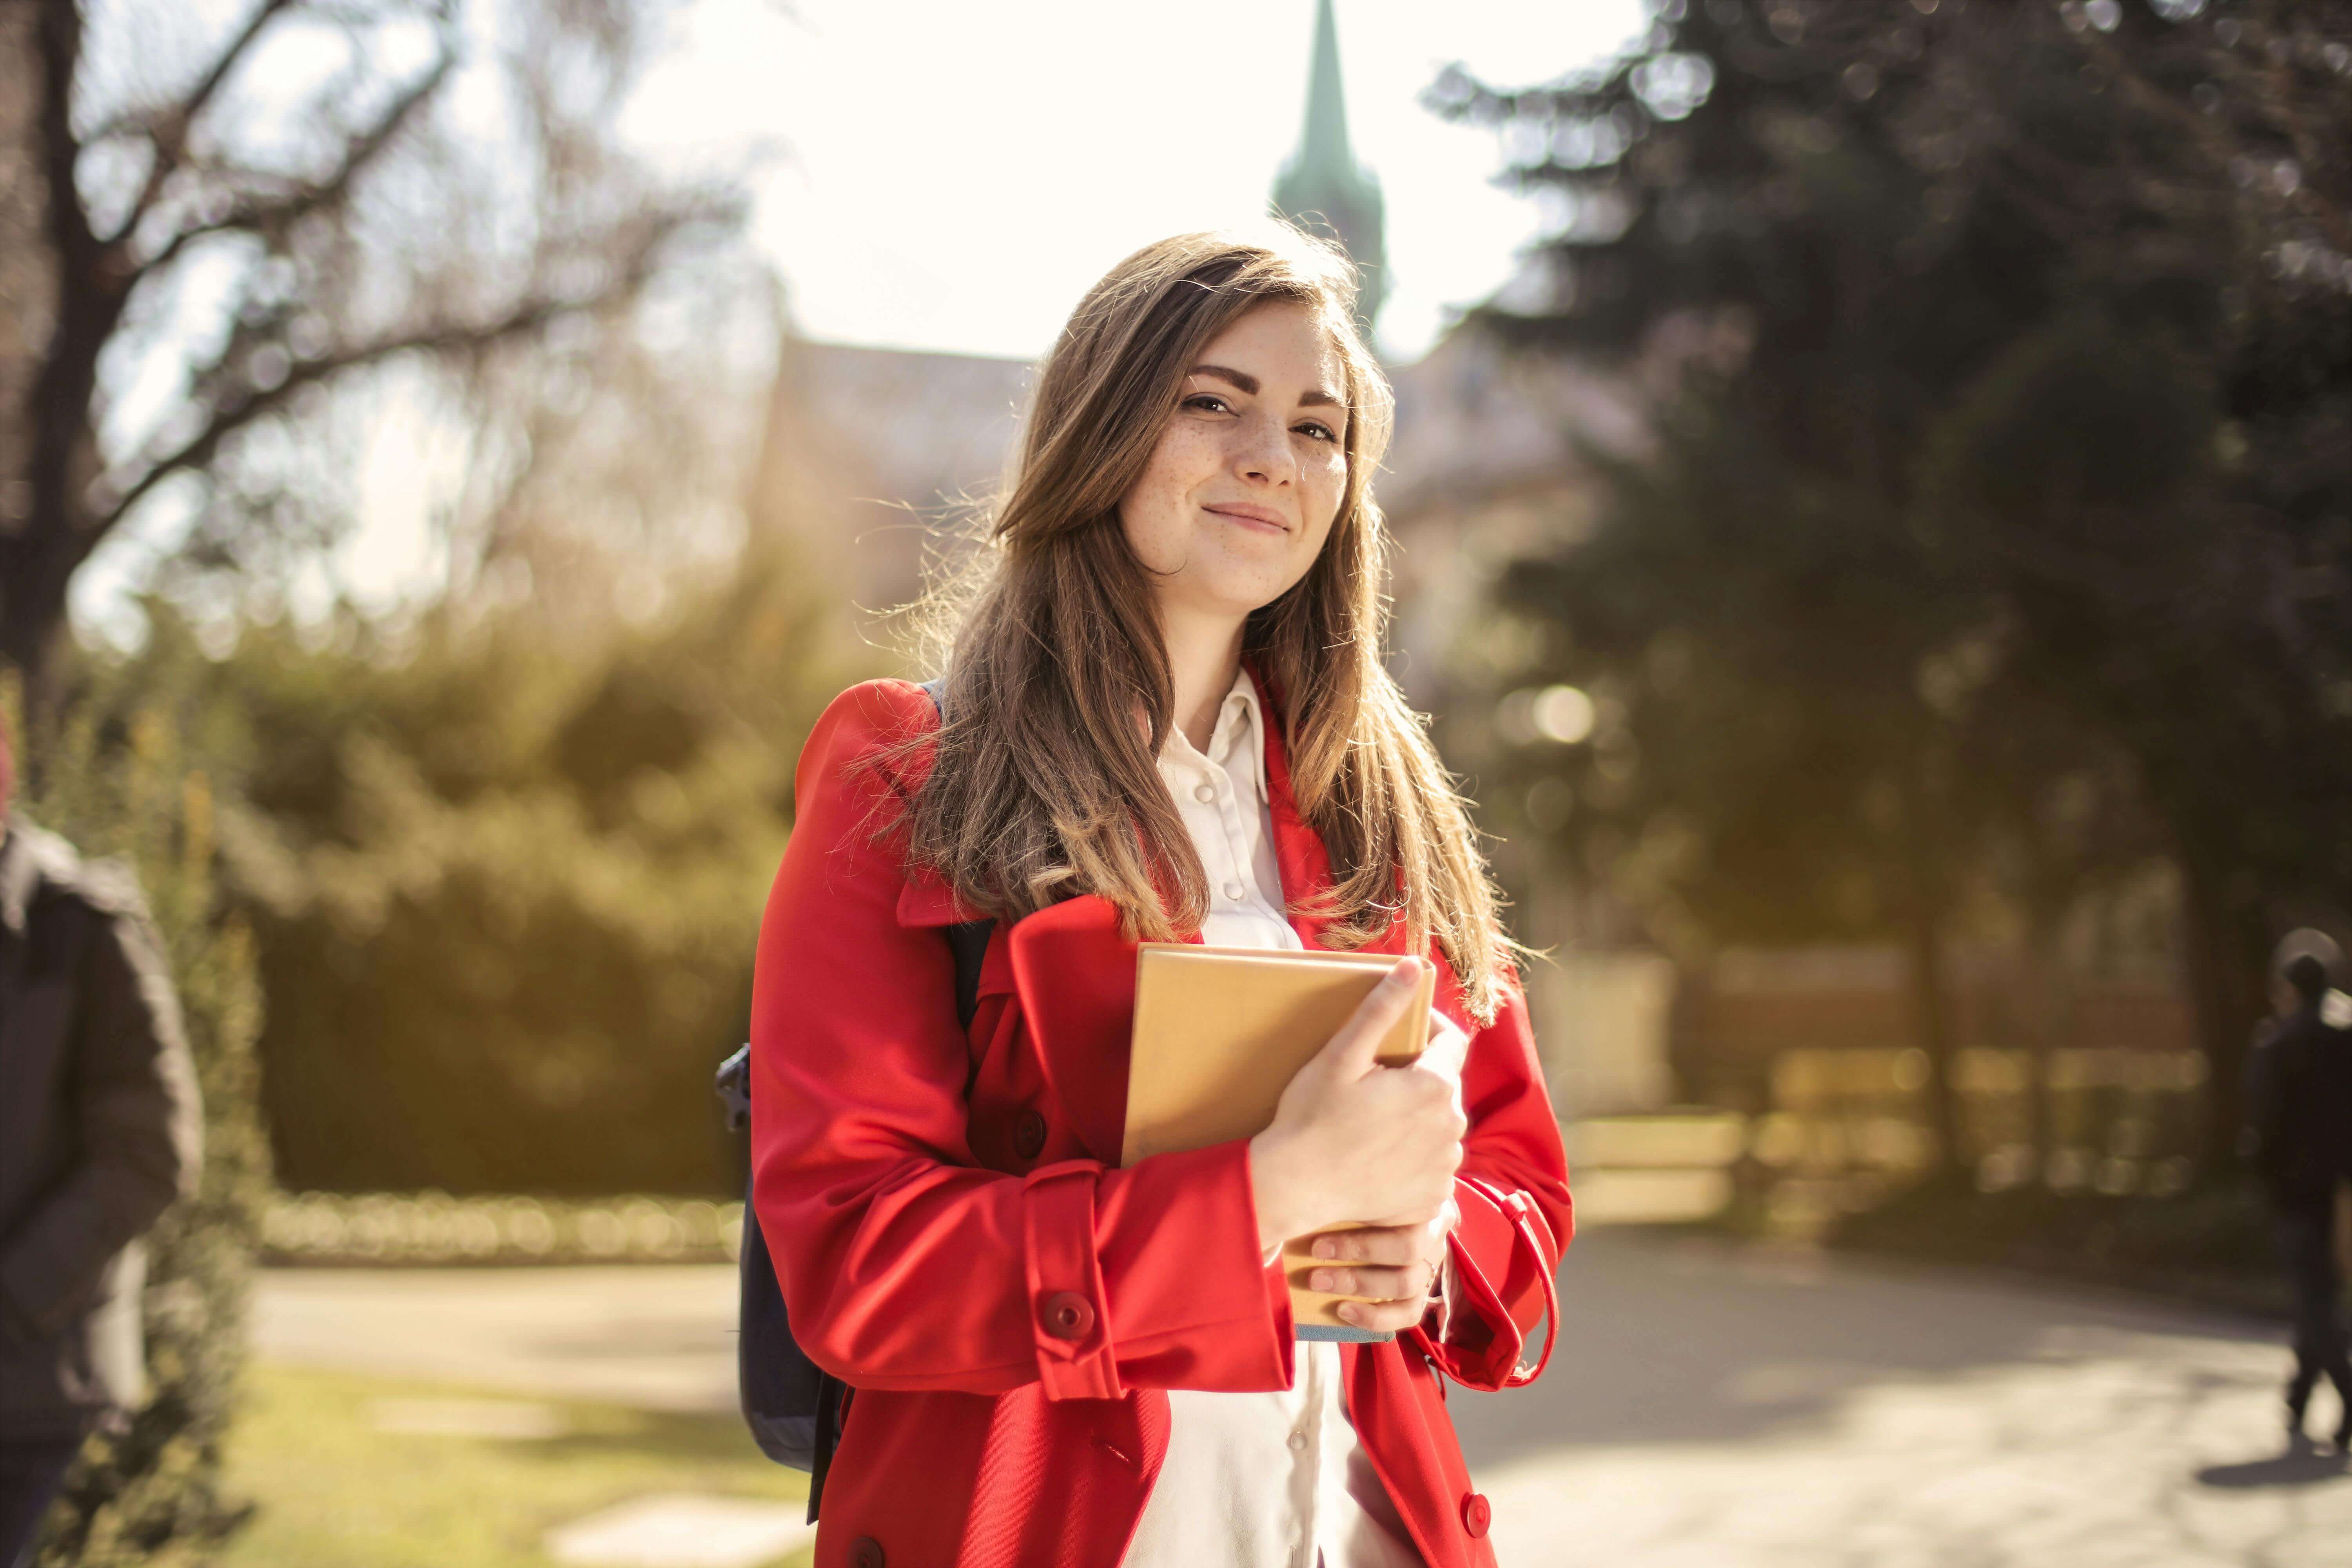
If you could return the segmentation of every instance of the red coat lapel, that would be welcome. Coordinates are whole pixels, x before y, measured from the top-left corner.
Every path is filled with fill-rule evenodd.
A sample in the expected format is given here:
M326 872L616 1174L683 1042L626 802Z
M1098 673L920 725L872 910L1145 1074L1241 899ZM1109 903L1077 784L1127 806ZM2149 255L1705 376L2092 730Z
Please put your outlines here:
M964 905L952 889L927 870L910 874L902 886L895 916L902 927L941 927L984 918Z
M1118 1165L1122 1150L1130 1035L1135 993L1135 943L1123 933L1117 907L1087 894L1048 907L1013 923L1008 933L1014 989L1045 1074L1088 1152L1108 1164Z

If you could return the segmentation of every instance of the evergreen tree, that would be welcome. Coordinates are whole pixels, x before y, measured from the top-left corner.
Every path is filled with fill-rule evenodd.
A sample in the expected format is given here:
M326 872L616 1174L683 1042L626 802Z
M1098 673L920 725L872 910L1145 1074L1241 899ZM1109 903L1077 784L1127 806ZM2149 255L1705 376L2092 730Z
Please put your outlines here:
M2266 927L2287 911L2341 910L2352 888L2352 830L2336 807L2350 778L2352 493L2344 389L2352 385L2352 6L1988 3L1984 0L1672 0L1637 48L1589 77L1511 93L1450 73L1433 92L1442 110L1504 125L1519 179L1560 214L1543 301L1487 321L1533 351L1612 355L1660 387L1651 454L1605 468L1608 500L1594 537L1528 563L1512 586L1517 604L1553 625L1557 669L1622 690L1627 742L1570 831L1673 847L1649 858L1717 931L1904 929L1930 1053L1949 1047L1936 956L1955 900L2006 845L2040 860L2028 880L2043 904L2144 849L2121 826L2144 808L2179 869L2217 1144L2235 1127L2239 1052L2257 1008Z

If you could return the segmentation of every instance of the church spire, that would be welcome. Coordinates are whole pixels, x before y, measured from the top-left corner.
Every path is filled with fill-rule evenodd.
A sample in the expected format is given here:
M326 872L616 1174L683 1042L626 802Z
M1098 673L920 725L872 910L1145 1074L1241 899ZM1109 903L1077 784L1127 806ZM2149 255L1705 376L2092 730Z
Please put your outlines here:
M1317 26L1305 124L1299 146L1283 169L1273 189L1274 212L1339 238L1362 275L1358 316L1368 335L1385 295L1383 201L1378 179L1356 163L1349 142L1332 0L1318 0Z

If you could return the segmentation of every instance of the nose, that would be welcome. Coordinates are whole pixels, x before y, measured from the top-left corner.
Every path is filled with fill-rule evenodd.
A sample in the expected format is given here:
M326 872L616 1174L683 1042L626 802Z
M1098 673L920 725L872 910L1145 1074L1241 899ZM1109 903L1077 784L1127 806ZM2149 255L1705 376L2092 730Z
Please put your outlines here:
M1295 481L1299 467L1286 426L1280 419L1267 416L1246 418L1236 423L1235 434L1234 469L1240 477L1259 483L1279 485Z

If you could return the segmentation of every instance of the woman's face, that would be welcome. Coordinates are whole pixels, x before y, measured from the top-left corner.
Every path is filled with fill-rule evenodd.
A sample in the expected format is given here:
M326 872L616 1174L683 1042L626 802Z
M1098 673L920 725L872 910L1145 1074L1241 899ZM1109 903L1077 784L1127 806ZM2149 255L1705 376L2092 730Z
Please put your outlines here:
M1242 617L1279 597L1306 574L1328 535L1345 489L1347 419L1343 361L1309 306L1287 301L1261 305L1236 320L1208 343L1181 384L1181 396L1143 473L1118 509L1129 546L1150 572L1162 612Z

